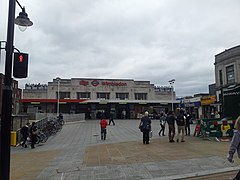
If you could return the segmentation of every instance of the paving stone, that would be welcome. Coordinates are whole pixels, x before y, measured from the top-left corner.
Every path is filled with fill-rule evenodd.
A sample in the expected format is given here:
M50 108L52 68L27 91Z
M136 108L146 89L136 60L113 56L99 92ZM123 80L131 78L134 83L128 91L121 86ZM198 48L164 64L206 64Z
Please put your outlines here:
M237 169L240 163L236 157L234 165L226 162L226 156L230 142L225 142L205 141L198 137L186 136L186 143L169 143L167 136L163 137L158 137L159 125L159 121L152 120L153 136L149 145L142 145L142 135L138 128L139 120L115 120L117 126L107 126L107 139L104 141L100 140L100 129L98 120L91 120L83 122L65 125L60 133L52 137L45 143L33 150L26 148L17 147L12 149L11 168L11 177L16 179L61 180L75 180L83 179L116 180L163 179L173 179L179 177L193 177L199 174L202 176L208 174L232 170L227 168L233 168ZM42 166L34 161L43 161ZM21 165L21 174L16 171ZM35 153L34 159L30 154ZM51 158L46 158L46 153ZM23 157L32 157L26 158L22 162ZM192 132L195 126L192 125Z

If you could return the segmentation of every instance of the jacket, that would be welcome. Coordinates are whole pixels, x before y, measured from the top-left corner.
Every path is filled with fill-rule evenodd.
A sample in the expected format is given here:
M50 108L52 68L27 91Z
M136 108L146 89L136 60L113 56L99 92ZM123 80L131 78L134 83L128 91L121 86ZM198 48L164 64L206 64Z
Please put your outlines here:
M148 116L144 116L144 118L143 116L141 120L142 124L142 128L145 130L151 130L151 121L149 117Z
M170 125L175 125L175 120L176 120L174 115L170 114L172 115L168 115L166 119L166 120L169 126Z
M240 131L238 130L234 130L234 134L230 145L229 152L229 159L233 159L233 156L236 150L237 150L238 157L240 158Z
M107 119L103 119L100 121L100 125L102 129L103 127L105 129L106 128L108 124L106 120Z

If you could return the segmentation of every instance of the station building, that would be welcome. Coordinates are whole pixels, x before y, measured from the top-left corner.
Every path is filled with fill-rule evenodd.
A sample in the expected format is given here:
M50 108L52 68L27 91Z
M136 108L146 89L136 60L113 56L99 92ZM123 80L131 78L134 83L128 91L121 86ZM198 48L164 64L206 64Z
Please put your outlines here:
M139 118L142 113L147 110L152 114L156 114L162 111L166 112L171 109L172 103L176 107L178 102L175 97L176 97L172 87L168 86L156 86L148 81L136 81L132 79L103 79L81 78L61 79L57 78L47 84L26 84L23 90L23 98L21 99L22 107L22 111L28 113L40 112L45 113L67 113L72 114L85 113L85 119L96 119L102 114L108 118L110 111L114 111L118 119L124 118L131 119Z

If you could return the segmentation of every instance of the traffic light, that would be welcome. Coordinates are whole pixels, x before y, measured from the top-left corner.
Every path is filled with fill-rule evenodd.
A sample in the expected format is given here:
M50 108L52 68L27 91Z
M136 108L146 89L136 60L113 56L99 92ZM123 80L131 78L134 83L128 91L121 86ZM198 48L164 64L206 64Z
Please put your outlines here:
M24 53L14 53L14 59L13 72L13 76L16 78L26 78L28 74L28 54Z

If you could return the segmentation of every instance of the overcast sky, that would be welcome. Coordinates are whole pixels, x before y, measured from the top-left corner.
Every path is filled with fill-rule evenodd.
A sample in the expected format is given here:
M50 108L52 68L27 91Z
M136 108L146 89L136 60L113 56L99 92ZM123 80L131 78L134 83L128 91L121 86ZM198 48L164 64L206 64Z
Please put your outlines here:
M169 85L168 80L176 79L174 86L177 96L183 96L208 92L208 85L215 82L214 67L215 55L225 50L240 44L240 27L239 23L240 11L240 0L118 0L47 0L18 0L25 9L34 25L22 33L15 25L15 45L20 51L29 53L29 78L18 80L22 89L25 83L47 83L57 77L64 78L109 78L143 80L148 80L153 84L162 86ZM6 40L7 32L8 0L0 0L0 40ZM0 63L0 72L4 73L4 53L2 50L2 59ZM21 9L16 4L16 17Z

